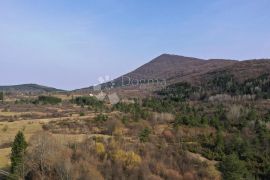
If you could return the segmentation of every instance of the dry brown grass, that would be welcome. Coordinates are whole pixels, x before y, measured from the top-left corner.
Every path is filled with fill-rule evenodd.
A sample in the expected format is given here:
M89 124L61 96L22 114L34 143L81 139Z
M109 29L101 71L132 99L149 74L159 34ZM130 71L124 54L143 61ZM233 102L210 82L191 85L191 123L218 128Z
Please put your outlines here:
M7 143L11 143L13 140L18 131L22 130L24 133L27 140L31 137L34 133L42 130L42 126L40 122L36 121L16 121L14 122L1 122L0 125L0 132L1 130L0 137L0 143L2 144ZM11 148L3 148L5 149L0 149L0 168L3 168L9 166L9 156Z
M38 132L43 131L42 125L47 123L51 121L62 121L69 117L63 117L59 118L49 118L45 119L27 120L23 120L11 122L6 121L4 122L0 122L0 145L3 144L8 143L12 143L13 140L18 131L23 131L27 141L29 140L32 135ZM81 142L88 136L85 134L53 134L53 136L60 140L60 142L64 143ZM4 149L0 149L0 168L3 168L9 166L9 160L10 148L2 148ZM78 120L91 117L94 117L94 115L89 115L91 116L76 117L74 118Z
M18 116L23 114L27 114L26 113L14 112L6 112L0 109L0 116Z
M6 131L1 128L0 138L0 142L3 143L12 142L14 138L18 131L23 131L26 137L26 139L28 138L34 133L42 130L42 126L40 122L41 121L16 121L12 122L2 122L0 123L0 127L7 127Z
M9 157L11 150L11 148L2 148L4 149L0 149L0 169L3 169L7 167L7 165L8 167L10 163L9 161Z
M199 160L201 162L205 162L208 166L208 171L210 175L211 173L212 178L216 180L221 180L222 178L221 179L221 174L217 169L215 165L219 162L212 160L208 160L208 159L204 157L200 154L189 152L186 153L190 156L188 157L190 157L194 159Z

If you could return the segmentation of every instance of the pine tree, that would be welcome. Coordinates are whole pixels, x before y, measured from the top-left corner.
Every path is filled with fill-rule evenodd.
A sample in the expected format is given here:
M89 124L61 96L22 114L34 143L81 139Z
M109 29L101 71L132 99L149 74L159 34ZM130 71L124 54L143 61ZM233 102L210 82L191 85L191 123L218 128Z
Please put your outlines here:
M139 137L140 141L142 142L146 142L148 139L151 132L149 128L145 128L140 132Z
M241 180L248 179L249 176L248 171L245 165L244 161L239 160L238 156L236 154L232 154L230 155L229 155L222 161L221 166L220 168L223 174L224 179L229 180Z
M218 153L219 153L219 154L222 158L224 154L224 147L225 149L223 135L222 136L222 131L219 129L218 129L216 137L215 147L215 151Z
M27 146L27 144L25 140L24 134L20 131L19 131L16 136L12 145L11 159L11 173L16 176L22 175L23 173L23 161Z
M4 99L4 93L2 92L0 92L0 101L2 101L3 103Z

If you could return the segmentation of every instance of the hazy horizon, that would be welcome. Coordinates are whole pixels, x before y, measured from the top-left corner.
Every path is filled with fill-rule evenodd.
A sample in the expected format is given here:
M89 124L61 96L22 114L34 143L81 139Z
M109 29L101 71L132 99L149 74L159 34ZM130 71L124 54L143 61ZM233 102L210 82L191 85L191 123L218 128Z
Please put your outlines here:
M241 0L237 1L229 0L210 0L182 1L173 0L169 2L164 0L137 1L107 0L83 0L79 1L61 0L56 2L51 0L45 1L27 1L12 0L0 2L0 48L1 78L0 85L10 85L34 83L67 90L82 88L99 83L99 77L109 76L113 79L135 69L159 55L166 53L206 59L213 58L233 59L242 60L249 59L270 58L270 46L269 37L270 23L268 19L270 15L268 9L270 2L266 0L255 1L249 0Z

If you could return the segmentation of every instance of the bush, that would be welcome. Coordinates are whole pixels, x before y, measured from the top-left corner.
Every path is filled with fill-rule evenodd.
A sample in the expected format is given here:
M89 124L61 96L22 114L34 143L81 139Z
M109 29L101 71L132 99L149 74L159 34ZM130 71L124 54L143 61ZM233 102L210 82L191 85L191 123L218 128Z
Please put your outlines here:
M89 109L94 108L96 110L102 110L104 107L104 103L101 101L100 101L95 97L81 96L83 97L76 97L76 98L71 100L71 102L76 104L80 106L90 106L88 107Z
M140 118L143 119L147 119L149 115L148 111L147 111L140 106L141 105L137 103L131 104L122 103L118 103L114 105L113 109L120 111L120 112L129 113L135 121L139 120Z
M98 142L97 142L95 146L95 150L97 154L102 155L105 153L105 148L103 144Z
M149 128L145 128L140 132L139 137L139 138L141 142L145 142L148 141L149 136L151 132Z
M44 104L51 104L53 105L58 104L62 102L62 99L56 97L50 96L39 96L38 99L33 102L35 104L41 104L39 103Z
M107 121L108 117L107 115L103 114L99 114L95 117L95 121L98 122L103 122Z
M142 161L140 156L135 153L131 151L126 152L122 150L116 150L113 155L113 158L115 161L119 161L125 165L125 167L129 168L133 168L139 165L141 162Z

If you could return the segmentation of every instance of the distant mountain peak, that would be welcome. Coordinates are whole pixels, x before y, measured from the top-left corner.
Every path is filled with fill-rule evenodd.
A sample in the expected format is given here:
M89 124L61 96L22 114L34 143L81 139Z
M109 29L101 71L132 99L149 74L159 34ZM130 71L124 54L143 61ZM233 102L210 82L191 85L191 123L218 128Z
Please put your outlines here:
M146 81L149 80L166 80L167 85L176 83L181 82L188 82L192 84L203 83L202 81L205 77L207 78L213 72L222 72L224 71L229 72L233 75L239 77L238 79L243 80L243 79L252 78L252 76L257 76L270 71L270 61L265 59L257 60L248 60L244 61L221 59L209 59L209 60L177 55L164 53L158 56L147 63L128 73L115 79L113 83L120 85L123 83L123 78L124 76L126 81L140 82L140 80ZM90 88L84 88L85 91L92 89Z
M166 53L162 54L155 58L155 59L164 58L175 58L182 59L180 58L185 59L198 59L203 60L203 59L191 57L189 56L180 55L172 54L171 54Z
M32 83L28 83L26 84L12 85L4 86L0 86L0 91L11 92L15 92L30 93L28 92L35 93L52 92L56 92L65 91L63 90L54 88L45 86Z

